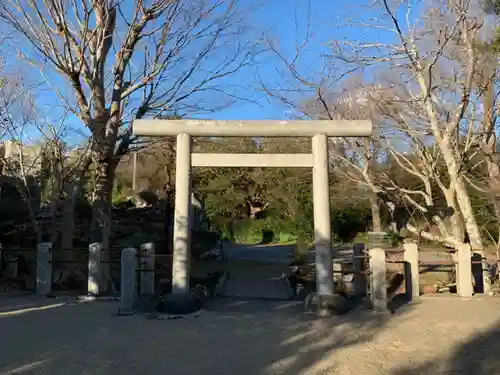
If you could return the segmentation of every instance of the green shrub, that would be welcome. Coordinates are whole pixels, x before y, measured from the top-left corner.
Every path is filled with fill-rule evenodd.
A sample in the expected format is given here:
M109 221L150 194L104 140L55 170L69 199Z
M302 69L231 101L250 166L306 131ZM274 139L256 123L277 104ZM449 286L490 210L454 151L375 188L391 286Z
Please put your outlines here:
M356 238L359 233L366 232L371 220L371 211L365 207L351 206L353 207L347 207L342 210L333 210L331 214L332 227L332 231L340 242L351 242Z
M123 187L119 184L118 184L114 186L112 193L112 204L115 205L120 203L126 201L127 197L127 196L124 191Z
M279 242L282 243L286 243L293 242L297 240L297 236L294 234L290 233L287 231L281 231L283 232L279 232Z

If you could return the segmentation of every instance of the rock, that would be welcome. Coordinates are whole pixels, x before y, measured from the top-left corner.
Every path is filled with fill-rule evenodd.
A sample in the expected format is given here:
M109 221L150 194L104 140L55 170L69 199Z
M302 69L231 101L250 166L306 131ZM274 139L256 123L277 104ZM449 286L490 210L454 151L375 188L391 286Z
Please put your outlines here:
M218 295L224 283L228 276L227 272L223 270L217 270L219 271L212 272L203 277L190 277L190 285L196 285L195 289L203 287L207 290L201 293L208 293L208 295L203 299L212 298Z
M423 286L421 291L423 295L424 294L433 294L437 293L439 289L438 286L428 285L424 285L426 286Z
M303 284L297 284L295 287L295 289L291 288L295 291L295 295L294 298L298 300L305 300L310 292Z
M351 310L351 306L348 299L341 295L337 293L332 295L320 295L316 292L311 292L307 297L305 301L305 307L306 311L316 313L320 315L342 315L347 313Z
M394 274L389 276L387 282L388 280L387 287L387 295L390 296L405 292L405 287L404 282L405 278L403 273L396 273Z
M181 294L171 294L163 296L159 301L156 308L157 312L165 314L178 315L183 315L192 314L199 311L203 308L203 301L198 294L191 292L187 293Z
M405 293L399 293L395 295L388 301L388 302L387 306L389 311L393 314L399 309L401 308L410 302L411 302L411 297L409 296Z

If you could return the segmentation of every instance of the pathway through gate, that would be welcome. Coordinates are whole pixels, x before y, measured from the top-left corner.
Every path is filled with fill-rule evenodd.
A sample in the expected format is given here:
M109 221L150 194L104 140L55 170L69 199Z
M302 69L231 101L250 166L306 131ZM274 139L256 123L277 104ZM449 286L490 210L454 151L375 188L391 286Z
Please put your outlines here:
M283 276L288 276L290 268L289 266L293 256L293 251L294 245L251 245L229 244L225 246L224 251L227 261L226 265L229 275L223 293L224 296L252 298L288 299L292 296L289 285Z
M291 272L290 264L293 259L294 244L280 245L281 244L255 245L229 244L223 249L227 260L226 267L229 273L223 293L224 296L254 298L289 299L293 295L289 284L284 280L284 276L289 276ZM353 252L353 245L337 246L333 250L334 263L341 269L352 269L353 264L352 260ZM310 249L308 253L308 264L315 264L315 249ZM334 279L343 277L339 274L335 274ZM352 279L347 277L346 282Z

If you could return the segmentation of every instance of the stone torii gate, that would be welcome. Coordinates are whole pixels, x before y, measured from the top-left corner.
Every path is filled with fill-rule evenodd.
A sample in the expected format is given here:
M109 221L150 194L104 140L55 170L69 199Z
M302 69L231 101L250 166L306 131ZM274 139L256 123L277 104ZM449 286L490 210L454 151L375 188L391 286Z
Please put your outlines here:
M175 217L174 221L172 294L189 292L190 253L190 227L191 167L313 167L313 193L317 291L321 295L331 295L334 291L332 267L331 228L329 194L329 176L328 137L367 137L372 135L372 121L331 121L327 120L293 121L254 120L250 121L184 120L137 120L132 123L135 136L154 137L176 136ZM200 137L312 137L312 154L224 154L192 153L191 136Z

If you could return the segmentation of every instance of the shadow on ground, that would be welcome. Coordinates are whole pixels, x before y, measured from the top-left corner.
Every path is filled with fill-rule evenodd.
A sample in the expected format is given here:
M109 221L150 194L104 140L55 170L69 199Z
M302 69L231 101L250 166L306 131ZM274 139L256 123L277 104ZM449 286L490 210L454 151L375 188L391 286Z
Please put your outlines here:
M224 375L303 374L314 365L316 373L335 374L335 362L326 359L332 352L370 341L383 331L394 317L358 310L342 317L320 318L304 314L300 303L253 300L222 299L207 306L207 310L199 318L161 321L148 320L142 315L114 317L117 304L112 302L99 302L71 304L27 312L19 315L0 315L0 330L3 338L0 342L0 374L39 374L56 375L103 374L110 375L127 373L131 374L209 374ZM15 311L17 305L23 309L31 302L24 296L10 307L4 307L4 311ZM46 301L46 305L51 305L55 301ZM401 319L406 310L399 313ZM413 306L406 306L408 312ZM38 301L37 306L45 305Z
M417 366L407 366L396 371L391 375L420 375L424 374L435 375L442 374L465 375L495 375L500 374L500 319L497 323L485 331L477 334L475 336L461 344L457 345L450 355L429 360ZM471 316L470 319L481 319L481 316Z
M500 298L474 298L470 300L455 298L421 298L421 302L407 305L393 315L379 315L360 310L341 317L323 318L303 314L302 307L298 303L241 299L222 299L211 304L200 317L192 319L170 320L148 320L142 315L123 317L114 316L117 306L115 302L90 302L77 304L73 301L38 299L34 297L0 299L0 375L28 374L61 375L84 375L153 374L166 373L170 375L197 374L232 375L311 375L315 374L370 375L465 374L481 375L500 374L500 320L498 316Z

